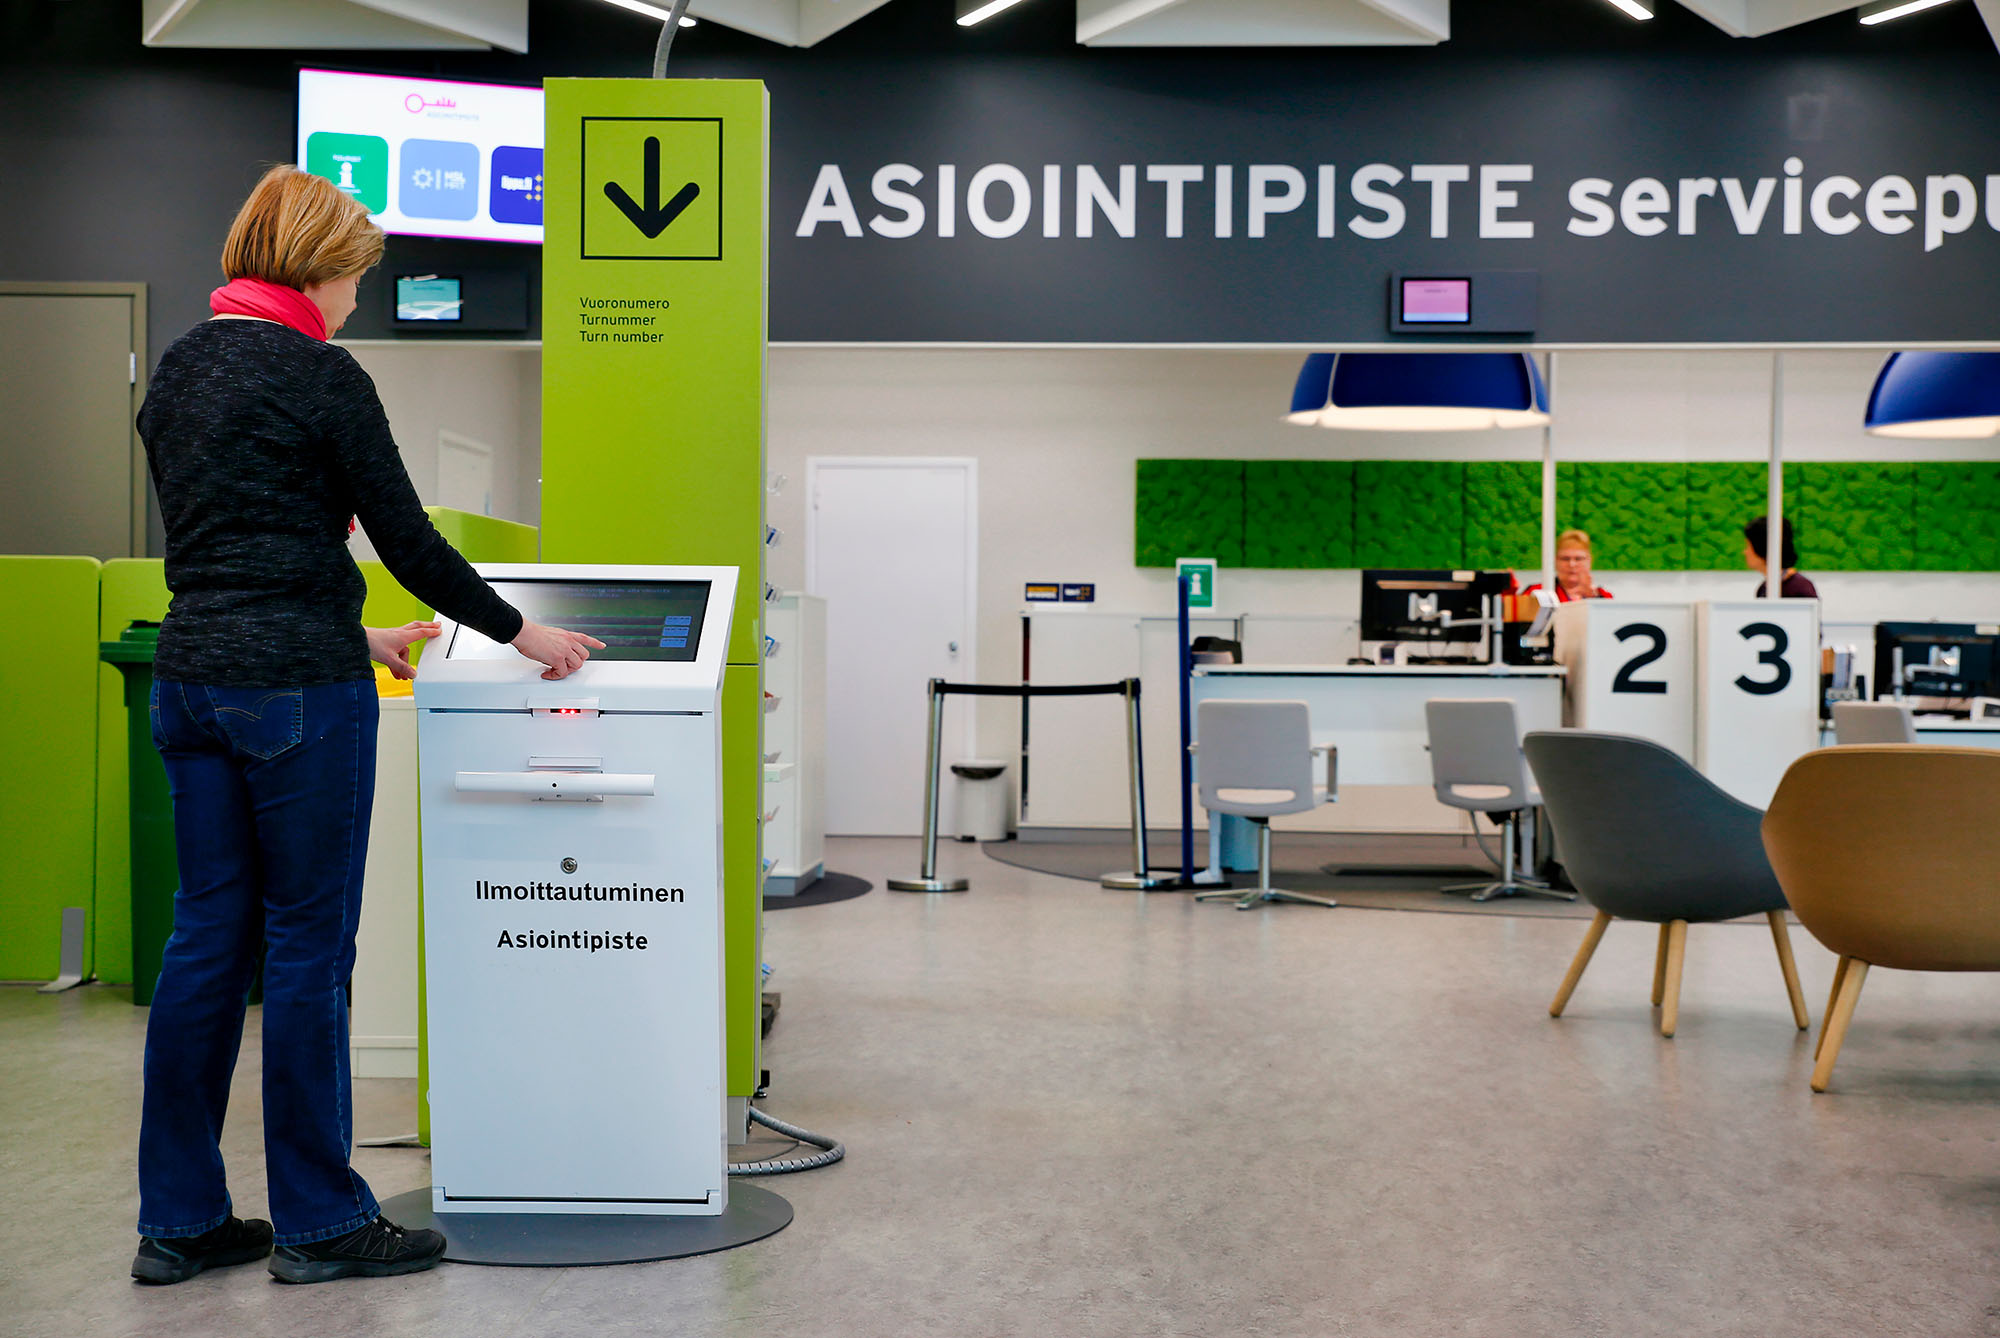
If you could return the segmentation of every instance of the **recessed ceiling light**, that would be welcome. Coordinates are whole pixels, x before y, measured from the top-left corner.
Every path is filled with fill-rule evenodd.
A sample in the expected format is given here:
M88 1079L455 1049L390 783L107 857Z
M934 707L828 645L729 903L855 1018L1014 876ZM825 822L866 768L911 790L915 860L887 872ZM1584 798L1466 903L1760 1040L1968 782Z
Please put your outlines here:
M646 3L642 0L605 0L605 3L664 22L671 17L670 12L655 5ZM691 17L682 16L679 26L686 27L696 26L697 21Z
M1873 25L1932 8L1947 2L1947 0L1880 0L1882 2L1863 6L1860 12L1860 22L1865 25Z
M1652 0L1608 0L1608 2L1625 14L1637 20L1648 20L1654 17L1650 4Z
M1017 4L1021 0L960 0L957 22L959 26L971 27Z

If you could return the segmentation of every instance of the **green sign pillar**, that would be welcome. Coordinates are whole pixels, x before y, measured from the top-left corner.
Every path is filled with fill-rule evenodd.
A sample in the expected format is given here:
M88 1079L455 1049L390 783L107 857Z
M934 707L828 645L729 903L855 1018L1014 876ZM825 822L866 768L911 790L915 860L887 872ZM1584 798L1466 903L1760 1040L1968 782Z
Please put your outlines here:
M741 569L723 696L724 923L729 1096L746 1099L758 1088L760 1015L762 661L763 657L768 98L762 82L729 80L552 79L546 83L545 238L543 275L542 558L548 562L733 565Z

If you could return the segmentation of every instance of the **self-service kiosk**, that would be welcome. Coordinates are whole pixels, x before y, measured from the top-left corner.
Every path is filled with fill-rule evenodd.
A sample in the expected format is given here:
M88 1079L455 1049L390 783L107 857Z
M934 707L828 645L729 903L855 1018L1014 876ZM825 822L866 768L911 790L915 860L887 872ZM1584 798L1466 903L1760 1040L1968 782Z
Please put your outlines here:
M709 567L480 565L479 572L530 620L587 633L606 643L577 673L555 682L511 648L451 621L424 655L417 687L434 1212L720 1215L728 1199L721 914L720 695L738 570Z

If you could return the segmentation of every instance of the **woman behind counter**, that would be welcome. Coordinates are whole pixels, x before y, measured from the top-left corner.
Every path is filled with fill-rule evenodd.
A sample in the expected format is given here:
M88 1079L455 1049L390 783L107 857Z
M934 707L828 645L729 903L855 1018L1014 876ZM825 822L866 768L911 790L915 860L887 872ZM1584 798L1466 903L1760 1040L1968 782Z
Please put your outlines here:
M1797 570L1798 559L1790 520L1783 520L1780 525L1782 566L1780 596L1788 598L1817 598L1816 586ZM1745 561L1747 566L1765 576L1756 593L1756 598L1764 597L1768 583L1769 522L1767 516L1758 516L1745 526Z
M1574 600L1611 597L1611 592L1596 585L1593 576L1591 542L1587 533L1579 529L1569 529L1559 534L1556 544L1555 567L1555 592L1559 602L1567 603ZM1538 581L1521 592L1525 597L1544 588Z

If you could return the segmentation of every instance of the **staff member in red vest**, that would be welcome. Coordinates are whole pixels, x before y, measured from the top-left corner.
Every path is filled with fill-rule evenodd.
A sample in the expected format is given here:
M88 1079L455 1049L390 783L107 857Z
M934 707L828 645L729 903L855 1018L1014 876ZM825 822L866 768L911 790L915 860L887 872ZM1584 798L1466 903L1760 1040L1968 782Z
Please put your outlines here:
M1595 584L1592 568L1592 551L1590 538L1586 532L1574 528L1562 532L1557 538L1555 565L1555 592L1559 602L1567 603L1574 600L1611 597L1611 592ZM1544 588L1539 582L1521 592L1525 597Z

